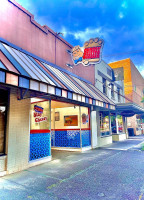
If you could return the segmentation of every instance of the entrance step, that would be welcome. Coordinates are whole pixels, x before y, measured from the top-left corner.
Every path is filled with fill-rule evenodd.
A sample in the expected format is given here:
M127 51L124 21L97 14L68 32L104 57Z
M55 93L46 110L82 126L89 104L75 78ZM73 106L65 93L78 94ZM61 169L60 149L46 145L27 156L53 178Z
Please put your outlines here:
M6 171L2 171L1 173L0 171L0 177L5 176L6 175Z

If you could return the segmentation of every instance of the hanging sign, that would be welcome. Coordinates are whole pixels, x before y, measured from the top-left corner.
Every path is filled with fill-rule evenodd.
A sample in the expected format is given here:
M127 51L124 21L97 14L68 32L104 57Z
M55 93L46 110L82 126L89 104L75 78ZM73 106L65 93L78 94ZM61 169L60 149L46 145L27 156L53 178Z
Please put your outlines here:
M103 40L98 38L93 38L88 41L84 43L84 47L83 48L78 45L78 46L73 47L72 52L72 58L75 65L80 64L78 63L82 63L85 66L89 66L87 65L92 64L99 63L101 60L101 56L103 44Z

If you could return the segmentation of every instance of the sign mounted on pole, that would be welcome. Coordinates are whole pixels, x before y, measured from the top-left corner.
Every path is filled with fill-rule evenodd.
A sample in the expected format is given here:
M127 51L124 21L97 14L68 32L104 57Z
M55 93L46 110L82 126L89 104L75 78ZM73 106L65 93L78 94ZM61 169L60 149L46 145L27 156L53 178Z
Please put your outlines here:
M78 63L82 63L85 66L89 66L87 65L92 64L99 63L101 61L101 57L103 44L104 43L102 39L96 38L91 38L90 40L84 43L84 47L80 47L79 45L74 47L73 46L72 53L72 58L75 65L80 64Z

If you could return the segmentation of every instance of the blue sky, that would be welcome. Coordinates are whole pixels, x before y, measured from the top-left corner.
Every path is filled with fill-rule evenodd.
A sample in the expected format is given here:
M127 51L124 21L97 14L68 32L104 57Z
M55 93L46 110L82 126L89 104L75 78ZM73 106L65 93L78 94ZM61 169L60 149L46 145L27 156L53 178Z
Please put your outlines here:
M107 62L107 63L127 58L130 58L139 70L144 77L144 10L144 0L117 0L119 1L113 0L63 0L15 0L20 4L28 10L35 16L35 20L39 22L42 25L47 25L56 32L64 32L64 39L65 39L74 46L77 45L83 46L84 42L89 39L93 37L101 37L104 41L103 56L103 60Z

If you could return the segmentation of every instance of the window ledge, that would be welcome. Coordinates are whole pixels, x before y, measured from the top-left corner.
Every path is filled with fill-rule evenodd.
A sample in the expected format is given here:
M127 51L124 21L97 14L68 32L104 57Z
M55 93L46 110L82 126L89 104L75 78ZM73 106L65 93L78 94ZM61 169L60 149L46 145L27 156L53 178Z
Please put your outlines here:
M127 134L124 132L120 133L115 133L111 135L116 135Z
M101 138L110 137L113 135L106 135L104 136L100 136Z
M8 156L4 154L1 154L0 156L0 160L6 158Z

